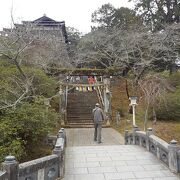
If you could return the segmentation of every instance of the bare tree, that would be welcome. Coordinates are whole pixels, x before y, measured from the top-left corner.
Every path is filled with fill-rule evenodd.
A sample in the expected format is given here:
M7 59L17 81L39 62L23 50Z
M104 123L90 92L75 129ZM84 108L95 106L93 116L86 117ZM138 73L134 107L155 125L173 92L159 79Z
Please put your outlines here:
M144 125L144 130L148 129L147 128L148 116L148 114L151 108L151 110L153 119L153 123L156 123L157 121L156 114L156 110L159 104L163 101L164 103L166 102L165 95L168 89L170 89L170 87L165 79L157 75L148 75L138 81L138 83L140 90L142 93L142 99L144 100L145 106Z
M1 87L0 91L2 99L1 98L0 109L4 109L10 107L14 107L23 100L27 99L30 97L34 96L34 89L33 85L34 75L27 72L23 66L31 65L36 67L38 66L43 67L46 71L48 66L55 65L61 67L67 67L71 66L67 53L66 45L61 37L57 39L53 34L49 34L45 31L38 31L36 25L37 24L26 24L21 26L14 24L14 28L10 29L4 29L4 31L0 32L0 55L1 59L5 59L11 63L15 65L19 73L10 77L12 84L12 86L5 86ZM8 94L9 98L8 98L2 94Z
M145 73L150 70L157 71L161 70L170 69L170 65L180 56L179 44L180 30L180 24L175 24L167 27L164 31L153 33L147 29L143 27L139 27L138 29L131 29L127 31L120 29L115 28L102 30L98 30L87 35L83 37L79 45L79 59L81 63L86 62L105 68L111 67L118 68L122 68L127 71L128 71L132 78L134 86L136 86Z

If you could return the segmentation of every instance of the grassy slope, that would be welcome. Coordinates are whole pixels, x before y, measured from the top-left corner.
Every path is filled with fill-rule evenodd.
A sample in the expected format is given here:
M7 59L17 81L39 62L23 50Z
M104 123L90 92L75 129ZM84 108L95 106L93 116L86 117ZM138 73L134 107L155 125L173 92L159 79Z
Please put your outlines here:
M132 119L132 115L128 113L129 105L129 101L126 94L125 87L125 79L121 78L113 84L111 89L112 91L112 108L113 124L112 122L113 127L119 131L119 132L124 133L125 128L126 129L131 130L132 126ZM149 120L148 125L148 127L152 127L155 132L156 135L168 142L172 140L173 139L177 140L180 145L180 120L179 122L175 121L157 121L157 123L158 124L154 125L151 120ZM136 123L141 130L143 130L143 124L144 126L143 119L143 106L140 102L137 107L136 105ZM123 109L124 115L125 116L121 118L121 122L119 126L116 125L115 120L115 113L117 108L119 108ZM126 120L131 120L130 122L129 122Z

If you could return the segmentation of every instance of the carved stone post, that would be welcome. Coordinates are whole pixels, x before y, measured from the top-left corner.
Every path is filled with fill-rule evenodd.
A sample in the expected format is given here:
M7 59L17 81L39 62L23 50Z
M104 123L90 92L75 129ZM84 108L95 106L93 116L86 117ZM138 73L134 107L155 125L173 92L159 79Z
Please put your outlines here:
M133 145L137 144L136 143L136 134L135 136L136 131L140 131L139 130L138 126L134 125L136 126L133 126Z
M109 77L105 77L103 78L104 90L104 111L107 116L108 114L107 125L110 125L110 122L109 122L111 115L111 107L110 109L111 103L110 105L111 101L110 98L111 98L110 87L110 79Z
M146 137L147 135L146 140L146 147L148 151L150 151L150 147L149 136L152 135L153 135L153 131L152 128L148 128L146 132Z
M66 85L65 94L65 110L67 108L67 104L68 96L68 85Z
M168 157L169 167L171 171L177 173L178 171L178 157L177 152L179 148L177 145L177 141L173 140L171 141L170 142L170 143L168 147L169 153L168 152Z
M177 153L178 157L178 164L179 170L178 168L178 173L180 173L180 151L179 149Z
M125 130L125 135L124 136L125 140L124 138L125 142L125 145L129 144L128 135L128 130Z
M65 137L63 129L61 128L58 133L58 138L63 138L64 140L64 135Z
M58 133L57 138L56 144L54 149L53 150L52 154L55 154L59 156L59 177L63 178L62 177L64 176L65 172L65 148L64 148L66 140L65 132L64 128L61 128Z
M65 114L64 109L65 108L64 101L64 94L63 90L62 85L60 85L59 90L59 111L61 118L61 125L64 126L65 124L65 120L64 122L65 118L64 120L65 117L64 112Z
M63 134L64 141L65 145L64 143L65 147L66 147L66 133L64 128L59 129L63 132Z
M2 163L2 167L3 171L6 171L7 173L7 179L10 180L18 180L18 179L19 163L17 162L14 156L8 156L4 159L6 160Z
M58 171L59 169L58 176L58 177L62 177L62 167L61 169L62 165L62 160L61 162L62 156L62 150L60 145L58 144L56 144L54 150L53 148L52 154L55 154L59 156L59 166Z

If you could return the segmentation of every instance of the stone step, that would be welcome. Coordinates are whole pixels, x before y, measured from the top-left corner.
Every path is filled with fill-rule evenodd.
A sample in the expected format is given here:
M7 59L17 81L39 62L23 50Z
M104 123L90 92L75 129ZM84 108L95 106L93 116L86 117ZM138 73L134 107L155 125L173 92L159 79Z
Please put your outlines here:
M68 126L76 128L81 127L95 127L93 126L92 115L92 110L94 109L95 105L98 101L98 98L96 92L73 92L75 93L70 93L68 94L67 113L67 118Z
M75 118L73 119L92 119L92 116L88 115L84 116L80 115L68 115L67 118L71 119Z
M63 127L68 128L94 128L94 126L92 125L85 125L81 124L81 125L78 124L74 125L68 124Z
M94 106L84 106L86 105L82 106L84 105L78 106L79 105L74 106L76 105L72 106L74 105L71 105L67 106L68 111L69 110L73 109L74 110L78 110L82 109L86 110L87 108L87 110L92 109L90 110L94 109Z
M82 111L77 112L79 111L67 111L68 115L81 115L79 116L83 115L81 116L85 115L86 116L87 115L92 116L92 111L84 111L86 112Z
M82 125L78 124L66 124L68 125L64 125L63 127L68 128L94 128L94 125L93 124L87 125L80 124ZM101 126L104 128L108 128L111 126L104 124Z
M86 121L84 122L85 121L80 122L82 121L73 122L75 121L69 121L68 124L93 124L93 122L91 121Z
M90 114L81 114L71 113L73 114L69 113L67 116L68 118L72 118L75 117L73 118L78 117L79 119L79 117L84 118L88 117L86 118L92 118L92 115Z
M67 118L68 122L88 122L86 121L92 122L92 118L88 117L83 117L85 118L79 117L69 117Z
M91 119L82 119L76 118L78 119L72 118L71 118L67 121L70 122L93 122L93 120Z
M67 121L70 122L82 122L80 123L87 122L92 122L93 121L92 118L67 118Z

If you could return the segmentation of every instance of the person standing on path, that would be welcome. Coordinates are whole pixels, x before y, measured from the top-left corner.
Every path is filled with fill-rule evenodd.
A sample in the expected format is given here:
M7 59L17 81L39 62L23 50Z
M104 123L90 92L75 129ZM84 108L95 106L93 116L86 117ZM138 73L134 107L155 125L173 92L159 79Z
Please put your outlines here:
M94 141L98 141L98 143L101 143L101 133L103 120L105 119L103 110L100 108L100 104L98 103L96 103L95 107L92 112L93 114L93 120L95 129L94 132Z

